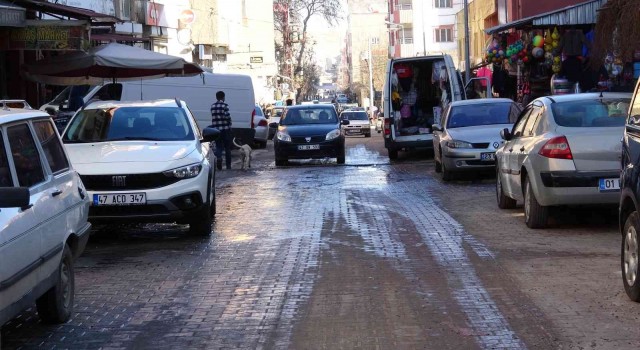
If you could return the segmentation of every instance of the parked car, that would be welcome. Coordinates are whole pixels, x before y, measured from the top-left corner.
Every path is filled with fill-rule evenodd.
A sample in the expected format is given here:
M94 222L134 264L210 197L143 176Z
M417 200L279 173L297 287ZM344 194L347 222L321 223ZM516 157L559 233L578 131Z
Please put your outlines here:
M255 128L254 144L259 148L266 148L269 134L269 129L268 122L260 106L256 105L254 111L253 120L254 130Z
M100 101L92 103L76 113L63 133L63 141L72 161L85 185L92 203L89 212L89 220L95 223L132 222L176 222L189 224L191 233L205 235L211 234L212 218L216 211L215 192L216 158L209 144L219 136L219 130L207 126L201 133L196 120L185 103L179 100L158 100L130 102Z
M519 105L509 99L484 99L480 100L465 100L452 102L445 110L440 121L432 126L435 167L436 172L442 173L443 181L450 181L456 172L475 172L488 169L492 171L495 166L495 150L499 148L502 143L500 136L500 131L505 128L511 128L521 111Z
M0 326L35 302L39 316L45 323L61 323L67 321L73 313L74 297L74 261L83 251L88 239L91 226L87 221L89 198L81 180L69 161L59 136L49 115L41 111L21 109L0 110Z
M639 276L640 260L640 244L638 234L640 230L640 217L638 211L640 207L640 111L640 87L637 84L630 107L627 114L625 130L623 134L621 166L622 170L620 179L621 193L619 205L619 225L622 236L621 253L621 270L624 289L630 299L636 302L640 302L640 280Z
M353 109L354 110L346 110L340 114L340 120L349 120L350 123L347 125L342 125L342 129L347 136L352 135L363 135L366 137L371 137L371 124L369 118L367 114L364 110L361 111Z
M501 134L506 143L496 152L496 195L499 208L513 208L517 201L524 201L525 222L529 228L543 228L546 224L550 207L560 205L617 204L620 197L620 172L621 138L623 134L626 112L632 94L618 93L585 93L538 98L528 105L520 115L512 130L504 129Z
M265 116L266 116L269 122L269 134L268 139L271 140L275 135L277 130L277 126L286 107L284 106L274 106L269 109Z
M349 120L340 121L333 105L301 105L288 107L285 114L277 125L273 126L278 128L274 141L275 162L277 166L286 165L289 159L336 158L338 164L345 164L345 137L340 125L349 125Z

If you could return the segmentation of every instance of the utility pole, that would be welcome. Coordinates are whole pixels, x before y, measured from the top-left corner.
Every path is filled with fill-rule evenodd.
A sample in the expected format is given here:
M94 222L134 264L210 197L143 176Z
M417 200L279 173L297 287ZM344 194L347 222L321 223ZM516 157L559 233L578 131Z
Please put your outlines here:
M423 56L426 56L426 31L424 13L424 7L425 7L428 0L423 0L421 6L421 17L422 29L423 49Z
M464 0L464 17L465 43L464 41L465 49L465 77L466 81L465 83L470 81L471 76L470 75L470 47L469 30L468 7L468 0Z
M369 118L373 118L374 97L373 80L372 47L372 39L370 36L368 39L368 60L369 78L370 76L369 83L370 94L369 109Z

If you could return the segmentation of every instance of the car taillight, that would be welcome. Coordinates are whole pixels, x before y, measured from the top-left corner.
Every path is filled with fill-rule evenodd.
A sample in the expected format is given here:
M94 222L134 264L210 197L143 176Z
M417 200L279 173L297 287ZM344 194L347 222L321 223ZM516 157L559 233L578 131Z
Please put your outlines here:
M565 136L561 136L548 140L543 146L538 153L542 156L550 158L565 159L573 159L572 153L569 145L568 141Z
M255 126L254 120L255 114L256 114L255 109L253 109L251 115L251 128L254 128Z
M384 135L390 135L391 133L390 129L391 119L384 119Z
M264 127L268 126L268 124L267 120L263 119L261 119L258 124L258 126L260 126Z

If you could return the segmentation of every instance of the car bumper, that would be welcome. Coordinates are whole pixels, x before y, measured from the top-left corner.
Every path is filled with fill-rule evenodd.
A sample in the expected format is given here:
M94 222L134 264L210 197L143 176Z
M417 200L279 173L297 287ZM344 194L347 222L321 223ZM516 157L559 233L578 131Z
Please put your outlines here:
M158 188L148 189L134 189L121 191L105 190L95 191L91 190L87 191L92 202L89 208L89 220L93 223L132 222L175 222L189 217L203 207L203 200L207 198L208 171L203 170L196 178L182 180L170 185ZM95 194L125 194L127 193L146 193L146 204L134 205L96 205L94 198ZM185 203L187 198L191 200L192 205Z
M348 136L351 135L361 135L370 134L371 132L371 128L369 127L363 126L361 127L347 127L343 128L344 133Z
M495 158L495 152L486 149L460 150L453 151L449 149L444 151L441 162L445 164L446 168L452 171L474 171L486 169L487 170L495 168L495 160L482 160L481 155L483 153L493 153Z
M320 149L314 150L299 150L297 146L302 146L306 144L297 144L280 141L274 144L275 153L276 159L298 159L321 158L335 158L342 154L345 146L344 138L340 138L330 141L326 141L318 144Z
M259 126L255 127L255 133L254 140L256 141L263 142L267 142L269 135L270 131L268 126Z
M599 180L604 179L619 178L620 175L618 171L587 172L571 171L554 171L550 172L541 172L539 177L536 180L540 182L534 186L538 188L536 197L541 205L571 205L594 204L618 204L620 199L620 190L600 191L599 186Z

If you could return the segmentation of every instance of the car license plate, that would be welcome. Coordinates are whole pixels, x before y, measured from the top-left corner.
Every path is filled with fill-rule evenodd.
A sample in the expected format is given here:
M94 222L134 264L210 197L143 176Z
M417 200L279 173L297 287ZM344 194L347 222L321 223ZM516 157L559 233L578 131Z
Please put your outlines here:
M495 153L481 153L481 160L484 161L495 161Z
M93 205L96 206L121 205L142 205L146 204L146 193L128 193L124 194L93 194Z
M607 179L599 179L599 191L602 192L619 191L620 189L620 179L618 178L611 178Z
M318 145L299 145L298 148L298 150L319 150L320 148L320 146Z

